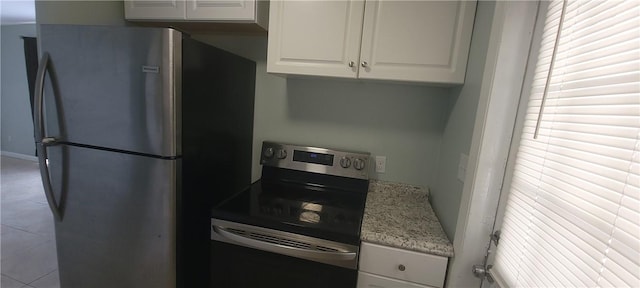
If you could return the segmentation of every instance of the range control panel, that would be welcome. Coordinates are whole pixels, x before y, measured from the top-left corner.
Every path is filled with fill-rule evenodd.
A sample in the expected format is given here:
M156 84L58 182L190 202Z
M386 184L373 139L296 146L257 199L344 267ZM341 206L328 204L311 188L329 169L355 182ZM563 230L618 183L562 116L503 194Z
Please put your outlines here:
M317 147L303 146L264 141L262 147L260 163L263 165L331 175L369 180L369 171L370 153L362 152L343 151Z

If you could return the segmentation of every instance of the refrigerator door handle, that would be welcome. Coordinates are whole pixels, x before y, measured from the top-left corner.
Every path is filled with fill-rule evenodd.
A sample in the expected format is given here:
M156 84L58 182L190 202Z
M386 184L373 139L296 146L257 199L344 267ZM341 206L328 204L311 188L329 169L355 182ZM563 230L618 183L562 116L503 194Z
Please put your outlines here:
M37 72L35 87L34 120L35 128L36 148L38 156L40 172L43 183L45 195L50 208L56 221L62 221L62 213L53 193L48 165L48 159L46 146L54 145L56 143L56 139L51 137L44 137L45 133L43 109L44 86L45 76L49 63L49 54L45 51L40 61L40 65Z

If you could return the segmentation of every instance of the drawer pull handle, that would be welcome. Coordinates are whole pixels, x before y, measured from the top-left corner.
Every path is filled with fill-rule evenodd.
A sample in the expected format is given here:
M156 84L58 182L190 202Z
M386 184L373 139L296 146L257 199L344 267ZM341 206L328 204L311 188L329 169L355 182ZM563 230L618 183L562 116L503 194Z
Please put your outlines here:
M405 271L406 267L404 265L401 264L398 266L398 270L403 271Z

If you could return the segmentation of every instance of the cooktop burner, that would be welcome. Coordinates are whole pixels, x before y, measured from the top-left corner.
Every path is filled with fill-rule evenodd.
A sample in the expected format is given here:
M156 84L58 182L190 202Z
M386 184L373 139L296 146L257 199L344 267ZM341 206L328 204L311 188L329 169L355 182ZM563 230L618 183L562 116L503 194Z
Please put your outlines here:
M275 220L302 225L350 225L355 224L359 221L358 214L353 211L357 209L350 209L341 205L341 203L332 202L318 197L286 198L293 195L280 195L277 193L272 194L268 193L262 193L258 198L257 204L259 208L256 216L269 217Z
M325 149L278 144L265 142L261 159L263 165L262 178L243 191L228 199L212 210L213 218L303 235L355 245L359 245L360 230L368 186L368 154L359 153L341 152Z

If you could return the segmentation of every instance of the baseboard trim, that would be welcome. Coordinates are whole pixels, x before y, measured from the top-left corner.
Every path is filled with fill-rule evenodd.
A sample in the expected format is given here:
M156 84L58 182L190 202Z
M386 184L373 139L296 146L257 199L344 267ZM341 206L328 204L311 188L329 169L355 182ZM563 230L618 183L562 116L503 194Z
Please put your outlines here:
M38 160L39 159L35 156L28 155L11 152L5 151L0 151L0 155L15 158L30 161L37 162Z

